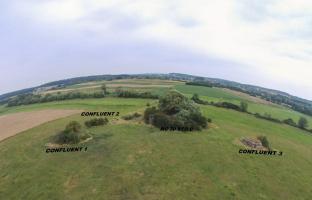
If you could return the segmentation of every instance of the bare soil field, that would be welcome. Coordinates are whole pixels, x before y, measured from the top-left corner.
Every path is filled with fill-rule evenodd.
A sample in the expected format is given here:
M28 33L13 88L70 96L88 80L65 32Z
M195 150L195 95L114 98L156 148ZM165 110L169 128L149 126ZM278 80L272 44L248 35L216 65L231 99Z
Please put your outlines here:
M65 117L81 112L81 110L55 110L50 109L48 110L44 110L27 112L17 113L0 116L0 141L1 141L7 138L15 135L21 132L29 129L39 125L46 122L58 119L59 118Z

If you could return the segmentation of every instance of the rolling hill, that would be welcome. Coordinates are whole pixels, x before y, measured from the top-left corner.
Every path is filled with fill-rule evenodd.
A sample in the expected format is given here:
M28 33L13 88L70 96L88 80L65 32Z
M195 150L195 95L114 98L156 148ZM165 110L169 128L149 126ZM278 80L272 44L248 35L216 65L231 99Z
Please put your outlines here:
M125 75L116 79L109 76L110 80L104 80L101 76L82 79L69 79L65 85L63 81L45 85L46 89L32 91L39 95L56 95L76 92L87 93L100 92L104 83L111 95L101 98L74 99L8 107L4 103L0 108L0 117L16 113L28 113L31 119L31 112L50 110L80 110L94 112L119 112L120 116L108 117L109 125L83 129L92 135L92 140L75 146L88 147L86 152L46 153L47 145L56 134L62 130L67 123L74 120L82 124L91 117L82 117L80 113L49 121L0 141L0 199L204 199L299 199L306 200L312 198L312 133L283 123L278 123L255 117L254 113L269 114L273 117L282 120L290 118L297 122L300 117L306 117L311 130L312 116L295 111L287 106L278 104L243 92L223 87L211 87L195 85L186 85L186 82L196 81L196 77L177 74L168 75L132 75L137 77ZM147 107L156 106L159 100L148 98L126 98L113 95L116 90L124 90L139 93L147 92L160 96L171 90L175 90L190 98L196 93L204 100L210 102L228 102L238 105L243 101L248 103L248 113L214 106L198 104L203 115L212 120L208 128L200 131L188 132L171 131L165 132L144 122L141 118L126 121L122 117L136 112L142 114ZM275 156L248 154L240 154L238 150L247 148L239 142L242 137L256 137L260 135L266 136L274 150L283 152L283 156ZM60 87L49 87L59 84L64 84Z

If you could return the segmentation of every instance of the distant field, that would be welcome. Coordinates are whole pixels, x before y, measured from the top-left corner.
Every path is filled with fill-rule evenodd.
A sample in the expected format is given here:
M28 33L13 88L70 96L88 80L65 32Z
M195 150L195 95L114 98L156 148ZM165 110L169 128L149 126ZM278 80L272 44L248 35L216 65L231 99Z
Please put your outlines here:
M266 103L260 100L252 98L248 95L241 95L237 96L234 92L230 92L226 90L218 88L212 88L200 86L179 85L174 88L183 93L186 94L190 97L195 93L199 94L201 99L208 101L215 101L213 102L225 101L233 103L239 105L242 100L248 102L248 110L253 113L257 113L264 114L266 113L271 114L272 117L282 120L289 118L291 118L295 121L299 120L300 116L304 116L309 122L311 128L312 126L312 117L309 116L279 105L270 103Z
M52 102L47 103L33 104L24 106L10 107L0 107L0 116L5 114L19 112L38 110L47 109L81 109L107 111L114 111L119 110L123 112L128 112L134 109L136 109L146 105L148 101L150 103L156 102L155 100L143 99L135 99L131 98L129 99L117 98L113 98L107 97L109 98L97 99L87 99L71 100Z
M174 87L175 85L184 84L183 82L177 81L164 80L150 79L120 79L122 80L105 81L91 82L80 84L72 85L65 88L64 89L52 90L45 91L44 93L68 92L75 91L86 92L90 91L94 92L96 91L100 91L101 85L105 83L109 91L111 91L119 87L123 89L135 89L148 90L165 88L167 89L171 87Z

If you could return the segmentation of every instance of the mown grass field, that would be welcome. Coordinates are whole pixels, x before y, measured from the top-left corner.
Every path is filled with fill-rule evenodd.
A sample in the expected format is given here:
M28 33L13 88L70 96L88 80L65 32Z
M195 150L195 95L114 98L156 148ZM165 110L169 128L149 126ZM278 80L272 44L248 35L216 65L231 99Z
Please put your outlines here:
M201 199L206 200L213 199L284 199L308 200L312 198L312 135L299 129L259 119L247 114L211 106L200 106L204 115L214 120L210 128L199 132L184 133L178 132L161 132L157 129L143 123L111 119L110 125L89 129L93 139L79 146L88 146L88 152L62 153L49 154L45 153L45 144L71 120L82 122L89 119L76 115L46 123L0 142L0 199L134 199ZM154 104L155 100L139 99L103 98L105 99L74 100L8 108L0 107L1 114L48 108L69 108L104 111L120 111L123 115L133 112L143 112L147 102ZM238 138L266 134L273 148L284 152L284 156L269 156L247 155L237 154L241 147L237 142ZM200 87L198 93L205 98L222 98L235 99L216 90L208 91Z
M296 123L302 115L304 117L309 121L310 127L312 127L312 117L309 116L290 109L276 104L262 103L256 102L244 97L236 96L233 94L223 90L219 88L212 88L200 86L179 85L174 87L179 91L185 94L190 98L195 92L199 95L201 99L208 101L215 101L213 102L225 101L233 103L239 105L242 100L248 102L248 111L255 113L265 114L265 113L269 114L274 118L281 119L279 120L284 120L288 118L292 118Z
M22 112L35 110L50 109L81 109L93 111L113 111L120 110L121 114L126 113L132 110L140 108L148 103L152 104L158 101L147 99L137 99L131 98L127 99L123 98L118 98L108 97L101 99L84 99L72 100L58 101L45 103L41 103L22 106L10 107L6 107L4 106L0 107L0 115L18 112Z
M121 80L105 81L101 81L91 82L73 85L60 89L46 91L42 93L51 93L51 94L59 92L61 93L65 93L69 92L76 91L87 93L90 93L97 92L101 91L101 86L106 83L107 90L112 93L116 88L120 88L120 89L137 91L142 92L151 92L154 94L164 94L168 89L172 88L177 85L182 85L185 83L178 81L165 80L153 79L119 79Z

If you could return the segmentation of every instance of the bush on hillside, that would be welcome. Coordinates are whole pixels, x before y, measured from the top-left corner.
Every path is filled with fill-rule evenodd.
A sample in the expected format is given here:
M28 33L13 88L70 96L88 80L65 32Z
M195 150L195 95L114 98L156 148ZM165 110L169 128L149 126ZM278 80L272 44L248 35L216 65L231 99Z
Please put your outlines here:
M87 136L89 135L82 133L81 129L81 125L76 121L71 121L70 123L66 125L65 129L55 137L55 142L59 144L76 144L85 139L89 137Z
M206 101L204 101L200 99L198 94L195 93L192 97L191 99L196 103L204 105L210 105L210 103Z
M207 120L200 112L199 108L195 104L180 93L176 91L170 91L163 97L159 100L158 109L154 107L150 107L145 110L144 115L144 119L146 123L151 123L155 126L160 128L165 127L182 127L187 128L193 130L199 130L207 127Z
M266 136L258 136L257 139L260 140L261 143L263 147L267 147L265 148L270 149L270 145L268 140Z
M226 109L231 109L239 111L241 111L240 105L239 107L238 105L228 102L218 102L214 104L215 106L219 107L228 108Z
M306 129L308 126L308 122L306 118L304 117L300 117L299 121L298 122L298 127L302 129Z
M136 118L141 117L141 114L140 114L136 112L134 114L126 115L122 117L124 120L131 120Z
M270 114L265 113L264 115L258 114L260 113L255 113L254 116L258 118L264 119L272 122L278 123L282 123L279 119L273 118L272 118Z
M297 127L297 125L294 121L293 119L289 118L282 121L284 122L284 123L289 125L292 126Z
M243 112L247 112L248 110L248 103L243 101L241 102L240 103L240 110Z
M152 106L154 107L149 107L145 109L144 115L144 119L145 123L150 123L151 116L152 118L153 116L157 111L156 107Z
M38 94L27 94L19 95L10 99L9 100L7 105L8 107L15 106L32 104L39 103L43 103L47 102L58 101L76 99L95 98L102 98L106 96L101 92L87 93L75 92L71 92L69 93L64 93L48 94L44 95Z
M141 93L133 91L123 90L119 88L118 90L117 88L115 92L117 97L126 98L143 98L158 99L158 95L155 95L149 92L143 92Z
M89 128L94 126L98 126L105 125L108 123L108 119L106 118L96 118L86 121L85 122L85 126Z

